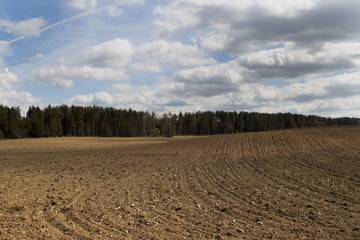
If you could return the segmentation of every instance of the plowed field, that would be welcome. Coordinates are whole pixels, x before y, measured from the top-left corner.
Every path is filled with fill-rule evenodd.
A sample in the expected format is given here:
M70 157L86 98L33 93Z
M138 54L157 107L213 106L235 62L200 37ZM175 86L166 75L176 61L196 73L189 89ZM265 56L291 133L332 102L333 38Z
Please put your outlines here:
M0 142L0 239L170 239L348 239L360 239L360 127L328 127L202 137L150 138L67 138L8 140Z

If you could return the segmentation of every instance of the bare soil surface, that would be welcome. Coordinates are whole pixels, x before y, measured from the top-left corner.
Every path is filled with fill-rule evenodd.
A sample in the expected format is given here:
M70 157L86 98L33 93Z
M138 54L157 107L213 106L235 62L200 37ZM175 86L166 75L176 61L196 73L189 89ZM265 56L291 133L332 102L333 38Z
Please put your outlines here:
M150 138L65 138L12 140L0 141L0 239L99 239L287 239L360 239L360 127L328 127L202 137Z

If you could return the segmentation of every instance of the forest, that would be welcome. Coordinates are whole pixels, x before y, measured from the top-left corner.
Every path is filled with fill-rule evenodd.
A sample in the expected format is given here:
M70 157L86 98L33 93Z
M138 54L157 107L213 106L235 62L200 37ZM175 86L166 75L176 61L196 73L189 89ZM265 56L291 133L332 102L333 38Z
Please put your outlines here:
M150 113L146 111L137 111L130 109L116 109L111 107L89 106L69 106L65 105L57 106L49 106L43 109L33 106L28 109L26 116L21 116L21 109L18 107L9 107L0 105L0 139L32 138L49 137L77 136L121 137L160 136L171 137L175 135L208 135L288 129L293 128L327 126L356 125L360 125L360 118L328 118L312 115L307 115L287 113L278 113L274 114L270 113L223 111L207 111L191 113L183 113L173 114L169 112L162 115L158 115L154 112Z

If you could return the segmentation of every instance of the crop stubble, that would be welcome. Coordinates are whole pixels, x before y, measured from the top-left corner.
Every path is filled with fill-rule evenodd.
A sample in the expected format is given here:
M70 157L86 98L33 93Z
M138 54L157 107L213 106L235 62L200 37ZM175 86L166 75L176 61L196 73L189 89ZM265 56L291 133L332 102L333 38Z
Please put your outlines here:
M155 138L73 138L9 140L0 142L0 239L359 239L360 205L359 182L360 158L360 127L328 127L199 137L178 137L173 139Z

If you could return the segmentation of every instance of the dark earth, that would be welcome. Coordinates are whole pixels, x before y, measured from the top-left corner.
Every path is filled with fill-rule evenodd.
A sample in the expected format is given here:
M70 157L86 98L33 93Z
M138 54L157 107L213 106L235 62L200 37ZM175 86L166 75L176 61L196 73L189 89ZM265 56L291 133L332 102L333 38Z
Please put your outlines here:
M150 138L59 138L8 140L0 141L0 239L99 239L285 239L332 239L360 239L360 127L325 127L200 137Z

